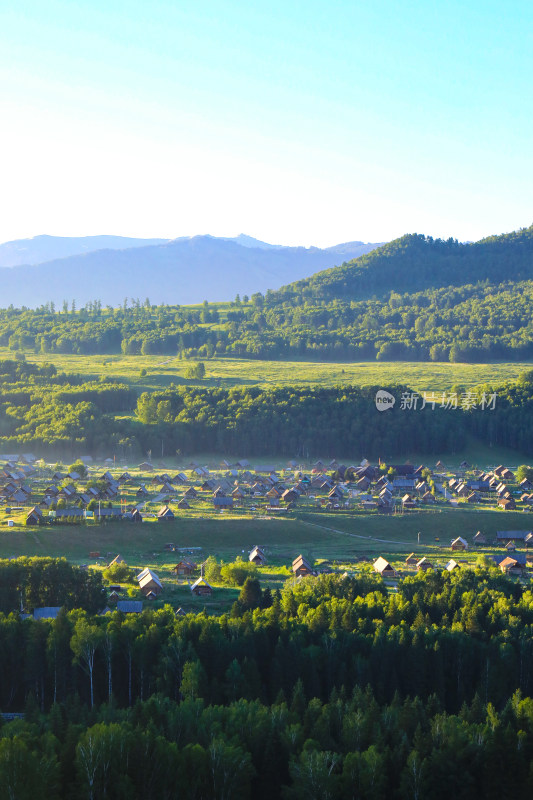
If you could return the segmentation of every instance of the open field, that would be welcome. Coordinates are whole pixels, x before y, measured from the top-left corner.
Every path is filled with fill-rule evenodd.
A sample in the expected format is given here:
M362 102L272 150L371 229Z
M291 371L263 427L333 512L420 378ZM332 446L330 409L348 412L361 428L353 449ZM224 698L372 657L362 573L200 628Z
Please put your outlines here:
M168 603L175 608L181 606L187 611L205 610L215 614L230 610L240 591L238 587L216 586L212 597L193 597L187 579L177 579L172 570L175 564L184 559L200 563L210 555L229 563L239 557L246 560L249 551L256 543L263 547L268 559L268 565L260 570L261 584L274 590L280 588L291 575L289 567L300 552L320 569L321 562L326 561L338 572L365 569L381 554L403 575L415 572L403 564L407 555L413 551L420 558L426 556L438 570L443 568L452 556L464 566L473 565L479 556L501 552L501 548L488 547L478 548L462 553L452 553L450 541L460 535L470 543L477 530L482 530L490 541L498 530L531 530L531 514L446 508L433 512L423 512L392 516L315 512L298 513L293 517L254 519L238 517L196 518L179 517L172 523L158 523L152 520L139 524L120 522L99 524L26 527L21 523L0 533L0 558L27 556L65 557L71 563L86 564L102 569L119 553L136 572L146 566L156 569L165 589L153 604L156 608ZM130 597L142 598L135 583L124 587ZM88 555L97 550L102 556L96 560ZM170 552L164 546L171 543L177 548ZM395 590L394 582L388 587Z
M152 356L32 354L28 352L25 357L28 361L38 363L49 362L54 364L58 369L83 375L89 379L117 377L140 391L166 387L172 383L223 387L261 385L309 385L318 384L322 386L406 384L418 391L442 391L457 385L469 388L482 383L500 384L515 379L522 372L533 367L530 363L455 364L440 362L352 362L270 361L234 358L216 358L205 361L207 374L204 381L191 380L185 377L189 362L170 356ZM13 352L2 347L0 358L13 358ZM140 376L141 370L146 370L146 375Z
M27 527L22 525L9 529L3 528L0 537L0 558L28 555L66 557L69 561L80 564L89 562L89 552L98 551L108 560L120 553L132 567L148 566L161 567L182 557L198 559L213 555L226 561L247 553L255 544L264 545L271 563L288 565L300 552L311 558L343 561L361 556L376 557L381 554L394 558L415 550L423 555L449 553L449 542L460 534L468 540L480 529L491 539L498 530L531 529L533 514L520 512L477 511L448 508L433 512L421 512L395 516L373 515L349 515L328 512L298 513L292 518L241 519L230 517L203 519L181 517L170 523L145 522L141 525L124 522L111 522L106 524L62 525L47 527ZM164 545L171 542L181 550L171 555L164 550Z

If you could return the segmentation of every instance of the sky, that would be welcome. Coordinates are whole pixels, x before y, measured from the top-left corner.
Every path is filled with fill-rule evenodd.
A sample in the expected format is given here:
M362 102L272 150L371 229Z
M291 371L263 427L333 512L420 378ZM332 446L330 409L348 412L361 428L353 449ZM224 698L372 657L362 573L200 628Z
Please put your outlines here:
M10 4L3 0L0 13L0 242L42 234L73 236L104 234L169 238L206 233L230 237L242 232L269 242L288 245L325 246L352 240L383 242L409 232L469 241L533 224L533 105L530 98L533 73L533 4L528 0L399 0L244 0L21 0Z

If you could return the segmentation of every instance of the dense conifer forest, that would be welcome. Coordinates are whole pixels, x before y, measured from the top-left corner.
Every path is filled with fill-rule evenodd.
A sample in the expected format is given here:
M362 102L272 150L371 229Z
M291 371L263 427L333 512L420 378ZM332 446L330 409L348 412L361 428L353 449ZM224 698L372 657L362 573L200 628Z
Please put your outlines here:
M257 797L368 798L529 797L533 772L532 638L533 604L531 590L502 575L495 567L481 564L474 570L419 574L400 581L397 593L387 593L380 578L370 573L354 577L326 576L288 583L281 593L245 587L229 615L176 617L170 607L137 615L110 614L95 616L82 609L60 612L55 620L22 619L17 613L0 614L1 659L0 706L5 714L25 709L25 719L5 720L0 729L0 781L9 798L214 798ZM0 574L10 567L3 561Z

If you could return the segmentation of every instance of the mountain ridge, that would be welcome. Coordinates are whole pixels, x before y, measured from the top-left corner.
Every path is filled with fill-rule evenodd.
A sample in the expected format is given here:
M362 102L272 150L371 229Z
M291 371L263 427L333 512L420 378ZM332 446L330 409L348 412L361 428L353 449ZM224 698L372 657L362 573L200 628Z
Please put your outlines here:
M194 236L120 249L107 248L52 260L35 265L20 265L1 269L3 305L34 307L51 301L58 303L75 300L78 305L98 299L105 304L116 305L122 303L125 296L143 299L148 296L155 303L191 304L204 301L231 300L237 295L249 295L270 290L290 281L305 278L326 267L331 266L339 259L334 247L328 249L275 246L271 248L244 246L235 240L206 236ZM354 243L352 257L369 251L378 245ZM338 247L351 249L349 244Z
M533 225L509 233L489 236L473 243L461 243L454 239L441 240L419 234L407 234L356 258L303 279L283 286L271 296L271 301L312 297L322 300L354 300L386 295L392 291L409 292L475 283L486 280L498 283L504 278L510 277L506 270L511 270L511 277L516 280L533 279Z

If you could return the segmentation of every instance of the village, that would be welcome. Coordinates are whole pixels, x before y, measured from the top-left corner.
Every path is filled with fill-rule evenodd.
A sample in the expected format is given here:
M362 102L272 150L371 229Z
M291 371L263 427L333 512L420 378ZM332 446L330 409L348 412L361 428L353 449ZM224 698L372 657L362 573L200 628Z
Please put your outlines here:
M168 522L187 512L232 512L240 514L286 514L302 508L353 514L396 514L427 512L447 507L479 509L497 508L506 511L533 511L533 483L526 478L517 481L512 470L502 465L485 472L471 467L464 461L457 470L447 469L440 460L432 467L410 464L372 465L364 459L358 466L347 466L334 460L327 462L317 461L307 467L293 460L282 467L274 465L251 466L247 460L204 467L193 462L171 475L164 464L155 465L146 460L135 467L117 468L113 459L108 459L102 468L92 464L92 458L82 455L71 468L39 462L32 453L18 456L0 455L0 502L5 512L4 524L11 527L20 522L23 513L25 525L101 522L117 519L138 523L153 520Z
M373 553L379 540L355 558L313 558L309 552L290 554L290 541L282 554L269 551L268 544L257 545L250 541L247 551L235 548L234 557L255 566L275 589L283 583L268 573L267 565L272 559L284 580L330 574L349 575L359 568L371 569L382 577L390 591L395 589L398 580L413 572L434 569L455 570L472 563L473 554L484 555L505 573L525 581L533 566L533 533L526 522L522 529L508 530L503 521L509 510L531 511L533 485L526 479L518 480L512 470L502 465L484 473L463 462L458 469L448 469L439 460L433 468L408 464L374 465L365 460L349 467L334 460L303 465L293 461L283 465L251 465L247 459L207 466L191 462L173 469L147 461L137 465L95 464L90 457L80 457L70 467L48 464L29 453L18 456L2 456L0 499L4 532L71 529L107 530L109 547L113 544L113 532L132 524L142 524L157 533L158 549L168 562L174 552L182 557L160 570L155 553L146 553L138 568L131 568L129 581L113 580L113 570L127 562L121 554L87 548L83 566L109 570L107 611L116 608L124 613L139 613L147 604L172 602L180 614L226 592L208 581L204 568L216 545L186 549L167 539L176 539L184 520L255 520L298 518L300 512L326 513L336 518L403 517L450 512L463 508L471 512L472 528L455 532L448 542L435 537L431 552L425 547L404 557ZM475 529L476 509L503 515L501 529L492 534ZM59 609L49 608L33 612L54 615Z

